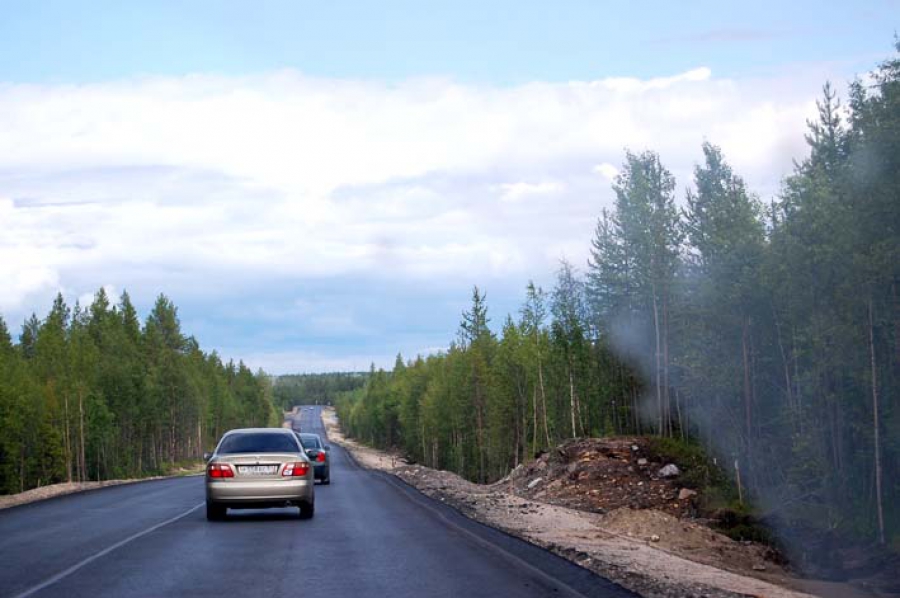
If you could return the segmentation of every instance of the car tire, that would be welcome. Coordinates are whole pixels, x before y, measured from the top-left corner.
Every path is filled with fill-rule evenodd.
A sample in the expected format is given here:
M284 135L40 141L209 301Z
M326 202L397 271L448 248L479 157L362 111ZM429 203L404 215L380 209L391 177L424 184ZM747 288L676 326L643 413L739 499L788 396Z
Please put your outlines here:
M226 519L227 508L223 505L218 504L207 500L206 505L206 516L208 521L221 521Z
M314 517L315 507L315 502L311 502L307 503L300 503L299 508L300 519L311 519Z
M322 479L321 483L324 485L330 485L330 474L329 476Z

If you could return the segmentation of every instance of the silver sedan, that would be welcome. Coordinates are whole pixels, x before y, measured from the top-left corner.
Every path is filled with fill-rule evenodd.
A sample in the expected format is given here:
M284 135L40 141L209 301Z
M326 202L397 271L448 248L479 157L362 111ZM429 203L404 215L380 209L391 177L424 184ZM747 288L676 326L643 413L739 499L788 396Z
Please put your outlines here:
M290 429L276 428L250 428L232 430L223 435L214 452L208 458L206 473L206 511L208 520L219 520L225 517L228 509L281 507L294 506L299 508L301 518L307 519L313 517L315 504L314 487L314 468L297 437Z

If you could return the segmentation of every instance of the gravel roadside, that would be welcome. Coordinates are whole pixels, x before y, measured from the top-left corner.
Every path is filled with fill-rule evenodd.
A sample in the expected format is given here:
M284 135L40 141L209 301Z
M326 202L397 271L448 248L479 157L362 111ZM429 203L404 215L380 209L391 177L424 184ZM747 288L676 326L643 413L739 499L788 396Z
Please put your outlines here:
M0 495L0 510L65 495L107 487L141 482L200 474L204 471L200 468L196 470L192 469L182 469L176 474L164 476L156 476L132 479L125 479L84 482L68 482L49 485L28 490L20 493L8 495Z

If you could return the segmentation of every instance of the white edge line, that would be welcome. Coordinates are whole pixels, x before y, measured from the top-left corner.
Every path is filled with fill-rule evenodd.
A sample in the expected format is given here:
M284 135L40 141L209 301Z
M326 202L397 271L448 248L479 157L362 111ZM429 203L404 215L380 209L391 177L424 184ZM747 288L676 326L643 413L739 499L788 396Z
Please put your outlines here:
M185 517L205 505L205 501L178 515L134 534L86 558L72 566L56 574L43 582L24 591L14 596L14 598L25 598L31 596L44 589L54 584L100 558L131 542Z

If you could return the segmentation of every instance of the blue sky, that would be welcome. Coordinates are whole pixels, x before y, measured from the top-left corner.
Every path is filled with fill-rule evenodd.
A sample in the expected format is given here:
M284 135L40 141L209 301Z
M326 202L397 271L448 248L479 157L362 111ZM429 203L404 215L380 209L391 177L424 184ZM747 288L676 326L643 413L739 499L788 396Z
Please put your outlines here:
M793 62L840 62L852 67L868 67L874 57L883 57L897 23L900 6L895 0L860 2L670 2L591 1L543 2L516 0L487 2L461 1L310 2L306 1L185 1L126 2L112 1L23 1L5 1L0 33L4 48L0 61L0 77L7 81L52 82L99 81L150 74L176 75L197 72L240 74L289 67L317 76L397 80L420 75L445 75L465 81L515 84L534 80L561 81L609 76L651 77L704 65L723 76L742 76L780 69Z
M625 148L658 150L684 190L705 138L717 144L761 198L770 198L803 150L803 128L825 79L840 88L890 54L900 2L886 0L858 3L564 2L3 2L0 23L0 279L0 311L14 328L32 311L45 314L56 291L83 302L101 285L117 293L126 288L144 311L161 291L177 302L185 329L198 337L201 345L276 373L389 366L398 350L409 356L448 345L475 283L486 289L495 325L517 310L528 278L550 287L558 260L564 257L583 269L596 216L611 200L610 184Z

